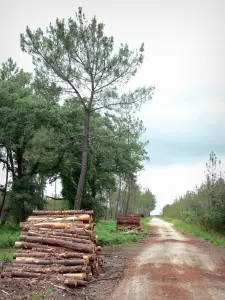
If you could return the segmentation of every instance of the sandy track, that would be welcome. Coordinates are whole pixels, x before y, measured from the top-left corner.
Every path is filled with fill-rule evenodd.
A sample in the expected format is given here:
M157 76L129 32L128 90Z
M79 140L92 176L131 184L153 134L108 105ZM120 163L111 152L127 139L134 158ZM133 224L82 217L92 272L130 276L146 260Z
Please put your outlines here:
M125 300L162 300L166 299L193 300L225 300L225 276L224 269L221 262L224 260L215 259L213 253L205 252L196 239L189 238L175 229L171 224L155 218L150 222L156 236L150 240L146 246L140 249L140 254L126 267L124 278L117 289L113 294L111 300L116 300L120 299Z

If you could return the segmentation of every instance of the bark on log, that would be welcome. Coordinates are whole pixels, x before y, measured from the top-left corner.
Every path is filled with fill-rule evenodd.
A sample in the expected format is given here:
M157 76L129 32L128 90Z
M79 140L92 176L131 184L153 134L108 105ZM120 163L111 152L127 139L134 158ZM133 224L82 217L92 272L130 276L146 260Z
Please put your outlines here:
M65 285L71 287L82 286L86 286L87 284L87 282L85 281L73 279L65 279L64 282Z
M38 252L32 251L26 250L28 251L18 252L13 255L13 258L22 257L28 257L41 258L45 258L45 259L50 257L59 258L73 258L84 259L88 261L93 261L97 260L97 256L93 254L94 255L89 255L81 253L71 252L58 253L52 252Z
M85 214L93 215L94 213L94 211L90 210L92 211L78 210L72 210L56 211L51 211L37 210L33 210L33 215L64 215Z
M64 260L50 259L39 259L32 257L18 257L13 261L13 265L24 263L24 264L49 265L58 265L71 266L75 266L80 265L85 266L87 265L87 261L84 259L68 259Z
M88 270L87 266L82 266L80 265L76 266L58 267L39 267L39 265L32 265L32 267L29 266L31 265L27 265L23 266L19 266L15 268L11 267L5 269L6 272L18 271L21 272L39 273L44 274L54 274L58 273L59 274L78 273L87 273L88 271Z
M41 238L57 238L57 236L53 235L45 234L41 234L29 231L30 232L22 232L20 235L20 239L21 241L25 241L28 236L31 236ZM67 241L73 242L76 243L81 243L91 245L93 245L93 242L90 240L76 238L60 236L59 238L62 240Z
M43 221L48 222L55 221L59 222L72 221L86 221L90 222L91 220L90 215L84 214L82 215L73 216L59 217L60 216L56 217L40 217L32 216L28 218L28 222L39 222Z
M62 275L64 276L64 277L72 279L82 280L86 280L87 276L86 273L67 273Z
M20 223L20 228L24 229L25 231L30 229L31 227L42 228L59 229L73 229L77 228L88 229L93 229L93 224L81 224L76 223L72 224L71 222L69 223L36 223L34 224L30 222L23 222L25 223Z
M95 236L95 233L91 230L89 230L81 228L74 228L57 229L45 228L30 226L30 230L44 232L49 232L53 231L55 232L65 234L63 233L72 234L82 235L92 237L90 236Z
M59 239L52 238L38 237L26 236L25 238L24 236L24 241L32 243L35 243L47 245L52 245L59 246L70 249L80 252L90 253L94 253L95 252L95 248L93 245L70 242Z
M34 231L30 229L29 231L21 232L22 235L29 235L33 236L38 235L49 235L63 237L67 237L76 238L80 239L87 240L91 241L90 236L84 235L73 234L69 233L59 232L52 230L46 231L34 230Z
M22 271L12 271L11 274L12 277L25 278L38 278L43 277L43 274L39 273L26 272Z

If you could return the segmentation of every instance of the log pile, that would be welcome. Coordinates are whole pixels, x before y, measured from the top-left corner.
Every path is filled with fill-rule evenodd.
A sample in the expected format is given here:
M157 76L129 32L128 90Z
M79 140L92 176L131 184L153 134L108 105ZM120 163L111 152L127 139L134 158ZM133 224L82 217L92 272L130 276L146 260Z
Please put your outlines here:
M93 211L33 211L33 215L28 218L27 222L20 223L20 226L23 230L20 235L20 241L15 243L15 248L18 249L14 256L12 267L6 268L2 275L20 278L38 278L49 277L58 281L62 281L66 285L72 287L87 285L87 280L93 276L98 276L102 265L102 258L98 255L101 250L101 246L97 246L98 238L94 230L93 215Z
M141 224L140 225L140 220L142 216L142 214L124 214L117 217L117 222L116 226L117 230L120 229L132 229L130 230L136 229L138 231L142 231Z

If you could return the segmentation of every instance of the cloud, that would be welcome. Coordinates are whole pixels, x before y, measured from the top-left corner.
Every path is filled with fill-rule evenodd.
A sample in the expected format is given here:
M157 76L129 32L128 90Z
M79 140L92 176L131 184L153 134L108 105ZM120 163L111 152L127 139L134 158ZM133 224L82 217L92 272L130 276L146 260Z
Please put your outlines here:
M173 203L176 197L178 197L184 194L188 191L193 190L197 186L201 185L201 184L205 179L205 172L206 168L205 165L207 161L209 156L207 156L197 163L187 165L183 164L172 164L168 166L154 167L147 167L146 170L141 172L139 176L139 183L144 187L149 187L153 193L156 195L158 202L154 213L160 213L164 205ZM222 163L221 169L225 170L225 156L221 157Z

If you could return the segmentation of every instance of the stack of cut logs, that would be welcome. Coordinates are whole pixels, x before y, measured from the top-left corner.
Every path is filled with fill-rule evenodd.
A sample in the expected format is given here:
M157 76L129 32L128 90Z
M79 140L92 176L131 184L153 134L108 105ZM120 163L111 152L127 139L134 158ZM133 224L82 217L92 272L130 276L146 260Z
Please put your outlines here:
M130 230L136 229L138 231L142 231L141 225L140 222L141 217L143 217L143 214L124 214L117 217L117 226L116 224L117 229L132 229Z
M20 249L15 253L11 268L6 268L2 276L8 276L20 278L38 278L49 277L53 279L61 281L66 285L71 287L82 286L86 285L89 278L93 275L98 277L102 264L102 260L97 253L101 251L101 247L97 245L97 237L94 229L93 216L93 211L76 211L33 211L33 215L25 222L21 223L20 226L23 230L20 236L21 241L15 243L15 247Z

